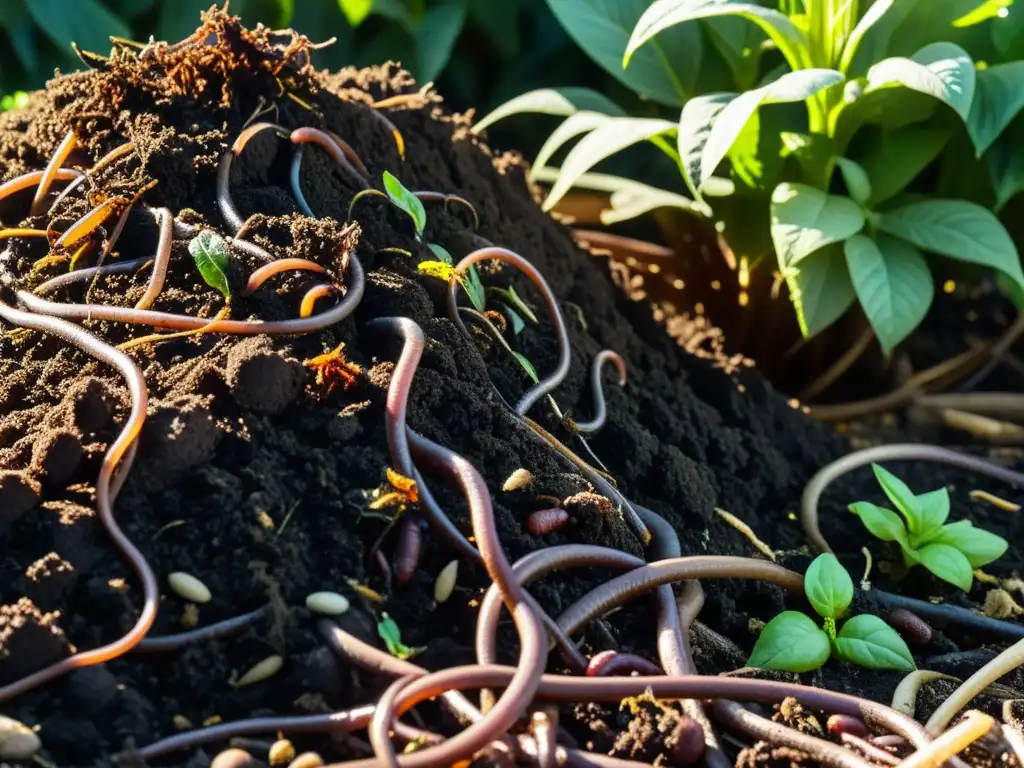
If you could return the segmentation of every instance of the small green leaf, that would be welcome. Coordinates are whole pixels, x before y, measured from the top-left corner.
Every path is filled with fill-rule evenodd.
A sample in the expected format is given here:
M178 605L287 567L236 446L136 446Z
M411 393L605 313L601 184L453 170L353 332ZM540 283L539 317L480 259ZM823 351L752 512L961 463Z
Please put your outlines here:
M965 591L970 591L973 580L973 570L966 556L953 546L941 543L931 543L916 552L916 559L937 577L954 585Z
M852 65L861 41L865 35L883 16L894 4L895 0L875 0L858 22L851 33L843 49L839 69L846 74Z
M540 322L532 309L516 292L513 286L509 286L504 292L504 294L517 310L528 320L535 325Z
M807 569L804 579L805 594L817 613L824 618L834 619L840 617L849 606L853 598L854 585L847 571L833 554L825 553L815 558Z
M414 33L418 62L417 79L423 82L433 81L439 76L448 64L455 44L464 26L468 9L467 0L442 0L430 4L415 29Z
M869 502L856 502L849 505L850 511L857 515L871 534L882 541L894 541L900 544L902 549L909 549L909 541L905 525L901 517L891 510L879 507Z
M771 207L771 232L779 264L783 271L796 265L803 259L827 245L840 242L860 231L865 223L864 213L858 205L848 198L828 194L808 185L787 182L778 185L772 194Z
M843 625L835 642L836 650L841 658L866 668L874 670L891 670L910 671L916 668L911 652L900 635L880 618L872 615L864 614L852 618Z
M372 10L373 6L373 0L338 0L339 6L350 26L357 27L362 23Z
M975 95L967 121L967 128L975 147L976 157L980 158L1024 106L1024 61L1014 61L1006 63L994 65L978 72Z
M389 652L397 658L404 660L411 658L424 650L423 648L411 648L405 645L401 639L401 633L395 621L386 613L382 613L383 617L377 626L378 634L384 642Z
M950 501L948 489L944 487L915 496L916 513L919 523L919 529L916 534L920 537L926 537L941 528L946 521L950 511Z
M886 495L895 506L898 511L905 517L909 534L916 534L920 529L916 504L916 496L903 481L877 463L872 463L872 468L876 478Z
M479 133L499 121L513 115L528 113L569 116L581 111L587 111L614 116L624 116L625 112L619 106L602 94L587 88L577 87L565 87L563 88L545 88L532 91L513 98L496 108L473 126L472 133Z
M226 299L230 299L231 294L230 287L226 274L229 261L228 247L226 241L218 234L210 230L203 230L189 242L188 248L201 275L207 284L222 294Z
M993 213L980 205L962 200L932 200L914 203L880 215L878 226L883 231L901 238L921 248L958 260L990 267L1003 272L1024 287L1024 277L1017 249L1010 235Z
M503 305L503 312L511 324L513 336L517 336L524 330L526 326L525 322L518 312L517 312L508 305Z
M799 673L807 672L817 669L827 661L831 653L830 638L805 614L795 611L784 611L768 622L762 630L748 661L748 666Z
M478 312L484 312L486 308L486 302L485 289L478 272L475 266L471 266L465 273L465 279L461 282L471 303Z
M842 174L850 197L859 204L864 205L871 197L872 193L871 184L867 173L864 168L857 163L844 157L838 157L836 162Z
M923 47L910 58L897 57L886 59L874 65L869 71L867 77L869 91L891 85L899 85L931 96L949 105L963 120L967 121L974 96L976 79L974 63L969 54L960 47L950 42L936 42Z
M813 337L837 320L857 299L843 255L838 246L832 245L802 260L798 266L786 268L782 272L788 286L791 300L796 310L801 331L805 338Z
M852 281L863 309L875 332L885 354L889 355L894 347L906 338L923 320L932 302L934 291L933 279L927 263L921 254L909 244L896 238L880 235L877 242L862 234L856 234L845 241L844 250Z
M942 531L934 541L940 544L946 544L955 548L965 556L971 567L975 569L980 568L1000 558L1008 550L1008 542L1000 536L975 527L968 521L959 521L958 523L944 526Z
M953 21L952 26L956 28L969 27L990 19L994 19L1006 15L1006 10L1013 4L1014 0L983 0L979 5Z
M449 252L441 246L435 243L428 243L427 247L437 258L437 260L450 265L454 264L453 258Z
M392 203L408 214L413 221L417 235L422 235L426 225L426 213L422 202L405 187L401 183L396 177L386 170L383 174L383 183L387 194Z
M513 350L511 353L523 369L534 383L538 383L540 380L538 373L532 363L522 354Z

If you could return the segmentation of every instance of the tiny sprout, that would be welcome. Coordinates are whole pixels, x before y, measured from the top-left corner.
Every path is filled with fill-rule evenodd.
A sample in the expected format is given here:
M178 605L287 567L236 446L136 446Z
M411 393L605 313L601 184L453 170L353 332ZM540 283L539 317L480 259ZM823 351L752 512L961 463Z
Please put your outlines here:
M230 286L226 275L229 259L227 243L219 234L209 230L203 230L189 242L188 248L201 275L207 284L218 291L229 301L231 297Z
M398 659L406 660L422 652L425 648L411 648L402 643L401 638L401 633L395 621L386 613L382 613L383 618L377 626L379 636L383 639L390 653Z
M422 202L393 175L386 170L382 176L386 194L393 204L408 214L413 221L416 231L417 240L421 237L426 225L426 213Z
M260 682L269 678L279 672L283 665L283 658L279 655L272 655L259 662L247 671L240 679L234 680L229 680L229 684L233 687L240 687Z

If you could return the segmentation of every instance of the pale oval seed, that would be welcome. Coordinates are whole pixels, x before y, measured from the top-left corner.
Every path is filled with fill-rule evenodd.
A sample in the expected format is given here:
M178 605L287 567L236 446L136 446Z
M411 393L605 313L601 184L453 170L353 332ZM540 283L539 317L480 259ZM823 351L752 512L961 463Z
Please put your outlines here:
M350 605L349 600L344 596L334 592L323 591L313 593L307 596L306 601L306 607L310 610L314 612L326 615L333 616L344 614L349 609Z
M0 760L26 760L32 758L41 747L41 742L37 734L27 726L20 722L8 717L0 716Z
M525 489L533 484L534 477L530 471L524 468L519 468L512 473L503 484L502 490L508 492Z
M293 744L288 739L281 739L273 743L269 751L269 759L271 766L282 766L286 765L294 759L296 755L296 751Z
M179 596L194 603L201 604L209 602L212 598L212 594L207 586L196 577L184 572L173 572L168 577L168 582L172 590Z
M319 768L325 764L321 756L314 752L304 752L289 764L288 768Z
M239 679L233 683L234 687L239 687L260 682L276 674L283 667L283 658L279 655L272 655L263 660L255 665Z
M434 598L437 603L444 603L449 599L453 591L457 581L458 569L459 564L457 560L453 560L445 566L437 576L434 587Z

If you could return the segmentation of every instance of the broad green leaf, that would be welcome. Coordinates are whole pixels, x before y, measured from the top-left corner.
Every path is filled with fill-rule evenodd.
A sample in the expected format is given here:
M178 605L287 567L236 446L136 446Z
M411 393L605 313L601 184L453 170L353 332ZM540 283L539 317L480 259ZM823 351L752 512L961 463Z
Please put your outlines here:
M871 197L872 192L870 180L867 173L863 167L857 163L844 157L840 157L835 160L841 172L850 197L860 205L864 205Z
M110 49L110 36L131 38L131 31L127 25L97 0L76 0L72 10L64 0L31 0L24 4L35 23L60 51L69 58L77 61L70 46L74 41L82 50L105 55ZM199 17L197 12L189 17L189 34L197 27ZM209 3L204 3L202 10L209 8Z
M790 293L790 298L794 305L802 334L806 338L811 338L836 321L854 303L856 296L842 252L836 245L825 248L800 262L796 267L789 267L782 271Z
M977 204L961 200L939 200L923 200L883 214L879 218L878 225L881 230L906 240L920 248L958 260L990 267L1003 272L1024 287L1024 278L1017 249L1007 231L992 212Z
M771 197L771 232L780 267L784 270L795 266L803 259L827 245L840 242L860 231L864 225L865 219L862 209L849 198L831 195L808 185L784 183L777 186Z
M883 60L869 70L867 78L869 90L896 84L929 95L947 104L966 121L970 111L975 89L975 70L973 61L968 53L957 45L947 42L937 42L926 46L918 51L910 58L897 57Z
M904 482L879 464L873 462L871 466L877 481L886 495L900 513L904 516L908 532L912 535L919 533L921 529L918 518L916 503L916 496Z
M835 70L823 69L806 69L799 71L787 73L768 85L741 94L730 101L718 114L712 125L701 154L700 173L694 180L698 188L712 174L725 156L755 111L763 104L799 102L832 85L842 82L843 76Z
M716 119L722 111L737 95L730 93L713 93L692 98L684 106L681 112L677 135L677 144L685 182L695 200L701 200L700 187L705 177L701 167L703 151ZM709 169L706 176L710 176L714 169Z
M998 288L1006 297L1010 299L1018 310L1024 310L1024 288L1002 273L997 273L996 282Z
M632 31L649 4L649 0L546 0L551 11L571 37L592 59L613 76L640 95L670 106L681 106L693 92L702 56L702 39L700 30L695 24L668 30L635 56L628 69L623 67L622 58Z
M831 654L830 638L807 615L796 611L784 611L768 622L762 630L746 665L753 667L799 673L812 671L823 665Z
M927 122L936 113L939 102L929 95L899 87L891 86L877 89L864 90L850 100L845 99L829 113L829 133L834 139L842 155L857 133L867 124L878 126L884 133ZM859 85L859 79L846 84Z
M422 202L414 195L393 175L388 171L383 172L383 183L387 194L392 203L408 214L413 221L417 235L422 235L426 225L426 213Z
M428 243L427 246L430 251L437 257L438 261L446 264L453 265L454 261L450 253L440 245L435 243Z
M625 115L624 111L613 101L597 91L580 87L565 87L563 88L545 88L531 91L511 99L498 107L476 123L472 129L473 133L479 133L499 121L513 115L528 113L568 116L580 111L588 111L617 116Z
M783 145L781 137L782 128L790 122L782 111L755 111L733 143L726 156L732 178L750 190L755 190L763 194L769 193L779 182L783 165Z
M844 250L852 281L863 309L886 355L918 326L925 316L933 300L934 286L930 270L923 256L909 244L896 238L880 235L877 241L858 233L844 242Z
M995 534L975 527L967 521L960 521L969 523L965 526L959 523L945 526L933 543L945 544L953 547L963 554L973 569L980 568L1000 558L1008 550L1008 541Z
M919 524L918 537L930 537L943 526L948 518L950 510L950 501L948 489L944 487L935 490L916 495L915 502Z
M865 35L886 13L893 5L896 0L876 0L863 15L854 28L844 47L840 61L839 68L844 74L848 74L861 41Z
M339 6L350 26L355 27L359 26L369 14L373 7L373 0L338 0Z
M815 558L807 569L804 579L804 592L815 610L821 617L836 619L843 615L853 599L854 586L850 575L833 554L825 553Z
M832 173L837 153L836 143L830 137L820 134L812 134L781 131L779 135L782 143L781 157L794 157L799 164L804 181L810 183L814 180L819 180L821 185L826 184Z
M926 127L909 126L890 131L883 131L878 141L871 146L859 161L867 173L872 185L872 193L867 205L874 207L889 200L905 188L930 164L937 158L949 139L949 132L943 129Z
M580 111L569 116L552 132L541 147L533 163L530 173L530 178L536 181L539 170L546 167L547 163L556 152L570 140L583 133L588 133L610 120L609 116L601 113L588 111Z
M434 81L448 64L455 44L463 28L467 14L467 0L447 0L439 3L432 3L415 29L414 35L417 45L418 70L417 74L419 81Z
M894 629L878 616L866 614L853 617L843 625L835 642L837 652L843 659L872 670L889 670L910 671L916 668L913 657L905 642Z
M797 70L807 66L810 61L809 42L806 32L800 28L784 13L749 2L734 2L730 0L655 0L639 19L630 36L623 61L624 65L628 65L635 52L658 35L671 28L691 21L731 15L738 16L756 24L766 33L786 59L792 69Z
M953 21L953 26L957 28L969 27L990 19L999 18L1006 15L1006 10L1013 4L1014 0L982 0L977 7Z
M899 515L888 509L877 506L869 502L856 502L849 505L850 511L857 515L871 534L880 540L897 542L904 549L910 548L905 525Z
M538 383L540 380L538 373L532 363L522 354L514 350L510 350L512 355L534 383Z
M964 554L954 547L944 543L931 543L916 552L916 559L937 577L954 585L965 591L970 591L973 580L973 570L970 563Z
M703 19L702 24L713 44L725 61L739 90L747 90L755 86L763 45L767 39L760 27L738 16L718 16Z
M207 284L222 294L226 299L230 299L231 294L229 282L226 275L229 261L228 247L226 241L217 233L210 230L203 230L189 242L188 249L202 277Z
M1021 152L1015 138L1004 134L986 153L984 158L995 194L995 211L999 212L1015 195L1024 190L1024 152ZM1017 291L1024 291L1024 287L1017 285ZM1009 280L1015 285L1015 281Z
M991 66L978 72L974 99L967 120L967 129L976 149L976 157L980 158L1020 111L1024 106L1024 61L1015 61Z
M676 129L676 123L659 119L647 118L605 118L605 122L593 130L576 144L563 161L558 179L550 191L542 206L543 210L550 211L572 186L579 177L601 161L629 146Z

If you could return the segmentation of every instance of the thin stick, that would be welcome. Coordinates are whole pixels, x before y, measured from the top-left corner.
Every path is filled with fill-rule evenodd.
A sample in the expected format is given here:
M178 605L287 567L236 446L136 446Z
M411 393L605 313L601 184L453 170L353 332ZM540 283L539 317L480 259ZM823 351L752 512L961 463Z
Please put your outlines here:
M1020 640L999 654L971 676L947 698L939 706L927 721L926 728L932 734L939 734L958 712L986 688L1000 678L1012 672L1024 664L1024 640Z
M77 137L73 130L68 132L57 148L44 170L31 205L31 215L37 215L42 213L42 204L53 182L57 177L57 172L77 145Z
M756 535L749 525L731 513L725 510L716 507L715 511L724 521L747 538L755 548L775 563L777 559L774 550Z

